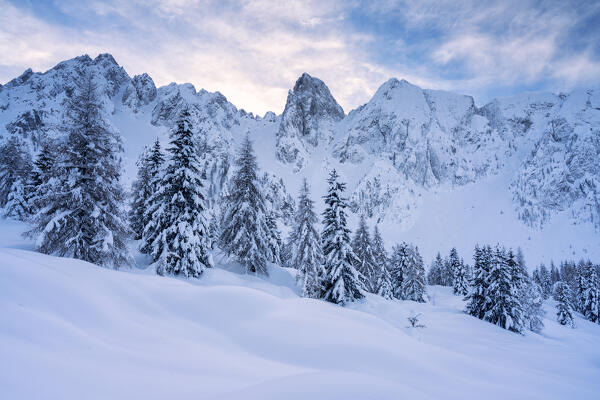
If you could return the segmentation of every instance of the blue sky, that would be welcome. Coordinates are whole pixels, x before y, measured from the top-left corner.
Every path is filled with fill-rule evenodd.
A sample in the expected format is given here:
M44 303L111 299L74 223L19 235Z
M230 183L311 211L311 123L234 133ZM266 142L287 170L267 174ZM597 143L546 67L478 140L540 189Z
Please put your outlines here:
M473 95L479 105L497 96L504 96L530 90L567 91L577 87L592 87L600 85L600 1L429 1L345 1L309 0L265 1L131 0L83 1L79 0L27 1L0 0L0 82L5 83L29 67L42 72L63 60L86 53L93 57L108 51L131 75L148 72L159 86L173 81L193 83L197 89L219 90L238 107L261 114L268 110L282 112L287 92L298 76L305 71L324 80L346 112L367 101L382 83L392 77L402 78L425 88L444 89Z

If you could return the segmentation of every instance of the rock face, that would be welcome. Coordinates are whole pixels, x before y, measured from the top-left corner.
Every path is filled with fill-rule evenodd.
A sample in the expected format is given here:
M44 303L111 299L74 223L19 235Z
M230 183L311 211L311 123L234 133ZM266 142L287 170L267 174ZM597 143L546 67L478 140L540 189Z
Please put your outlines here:
M332 96L328 88L320 79L312 77L305 72L296 82L293 90L289 91L285 107L277 134L276 153L278 159L283 162L293 164L296 172L303 168L314 149L322 145L327 145L332 140L335 125L344 118L343 110Z
M490 153L501 151L503 144L496 131L492 130L486 118L478 114L472 98L447 92L424 90L403 80L392 79L382 85L367 104L350 113L343 125L344 132L334 151L342 162L361 163L372 157L388 159L400 173L419 185L429 187L443 183L462 184L474 181L486 173L497 170L502 164L498 158L477 157L475 153L485 152Z
M567 94L526 94L494 100L479 109L471 96L422 89L403 80L391 79L381 86L370 101L346 115L322 81L307 74L302 75L289 93L282 116L269 112L261 119L238 109L219 92L196 91L193 85L174 83L158 88L146 73L132 77L109 55L103 54L93 59L86 55L62 62L43 74L28 70L0 88L0 138L16 134L30 143L33 152L43 140L60 138L64 134L60 129L64 100L72 94L76 83L84 74L93 73L108 121L130 120L124 126L130 139L148 144L155 138L139 139L153 130L164 132L173 125L183 108L189 109L195 122L199 144L207 155L211 197L216 201L226 186L236 148L236 140L249 132L255 140L258 158L269 174L265 185L273 202L287 207L285 219L291 220L291 203L284 175L324 180L328 169L335 167L347 172L349 185L348 193L353 210L375 218L410 223L418 207L421 194L443 187L452 188L478 182L489 176L502 173L509 177L502 189L512 196L519 218L529 226L541 228L557 213L568 212L574 223L593 223L600 231L600 91L580 90Z
M539 139L535 142L530 154L525 160L511 186L518 206L521 219L531 225L541 227L556 212L570 210L573 221L577 223L590 222L598 229L600 228L600 92L589 90L578 90L566 96L562 96L547 111Z

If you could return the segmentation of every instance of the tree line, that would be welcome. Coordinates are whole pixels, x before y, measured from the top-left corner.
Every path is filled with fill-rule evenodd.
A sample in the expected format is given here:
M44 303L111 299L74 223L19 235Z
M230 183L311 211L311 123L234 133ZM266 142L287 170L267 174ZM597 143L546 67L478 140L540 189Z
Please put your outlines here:
M126 244L132 238L139 241L141 252L149 255L158 274L199 278L207 268L213 267L212 251L217 248L238 261L247 273L268 275L268 263L294 268L301 295L342 305L363 298L367 291L385 298L426 302L426 284L451 286L454 294L465 298L467 313L514 332L542 330L543 301L551 295L557 300L557 319L561 324L573 326L573 311L577 311L593 322L600 323L598 268L590 263L563 263L560 268L540 266L529 277L522 252L490 245L475 248L472 267L465 263L454 247L445 260L438 252L427 273L418 247L405 242L394 245L388 255L377 224L370 230L363 215L354 234L348 228L346 186L334 169L329 174L320 228L307 180L301 187L290 233L284 241L278 228L278 213L266 201L251 140L246 135L237 154L234 171L217 204L209 204L207 173L211 155L196 128L189 110L184 109L169 134L169 146L163 150L158 140L141 154L129 208L120 180L122 146L119 135L105 120L92 75L77 82L77 90L66 101L63 128L66 133L64 142L45 142L34 161L15 136L1 145L0 202L6 216L29 221L33 227L26 235L35 239L38 250L44 253L77 258L107 267L117 268L133 263Z

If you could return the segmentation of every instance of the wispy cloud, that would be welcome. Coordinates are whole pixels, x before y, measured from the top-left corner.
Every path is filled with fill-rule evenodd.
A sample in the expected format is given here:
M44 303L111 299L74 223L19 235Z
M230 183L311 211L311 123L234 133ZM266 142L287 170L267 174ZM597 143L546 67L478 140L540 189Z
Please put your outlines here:
M367 101L379 85L392 76L406 79L421 86L457 90L485 98L497 93L530 88L559 90L583 84L599 83L599 48L592 43L598 43L600 28L585 22L600 14L600 6L594 3L545 3L540 6L527 0L506 2L393 1L381 2L310 0L306 1L178 0L91 1L61 0L49 3L12 3L0 1L0 81L7 81L29 66L42 71L64 59L85 53L111 52L130 74L148 72L159 85L173 81L189 82L212 91L219 90L238 106L254 112L281 111L288 90L299 75L306 71L324 80L346 111ZM582 29L590 38L590 44L577 35ZM572 45L569 37L577 38L577 46Z

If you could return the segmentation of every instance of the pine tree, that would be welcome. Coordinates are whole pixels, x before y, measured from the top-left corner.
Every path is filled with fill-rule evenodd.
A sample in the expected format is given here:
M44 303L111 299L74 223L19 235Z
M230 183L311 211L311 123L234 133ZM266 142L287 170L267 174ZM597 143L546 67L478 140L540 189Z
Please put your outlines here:
M426 287L425 276L425 270L422 259L419 253L418 247L414 247L410 249L406 268L403 272L402 293L402 299L411 300L418 302L425 302Z
M573 328L575 327L572 311L571 298L572 296L570 287L565 283L560 281L556 284L557 314L557 321L562 325L567 325Z
M488 247L481 248L476 245L474 253L473 275L470 290L468 294L465 298L467 302L466 311L471 315L477 317L475 318L483 319L488 308L488 289L490 278L491 249Z
M145 248L151 249L150 253L157 264L157 273L164 274L181 275L187 277L199 277L205 269L212 267L213 263L210 253L210 242L207 217L206 192L206 184L202 178L202 171L189 111L184 108L174 129L170 133L169 157L159 185L148 201L149 207L145 213L148 223L144 229L143 238Z
M359 274L362 284L366 291L372 293L376 293L376 289L378 270L371 245L371 240L365 220L364 215L361 215L358 228L355 233L352 243L352 249L357 259L355 265L355 267Z
M210 248L214 250L219 242L220 232L220 226L216 208L213 208L210 213L209 224L209 228Z
M138 168L136 180L132 183L132 199L129 218L130 227L133 233L133 237L136 241L142 239L144 227L145 227L147 222L144 217L145 211L145 205L152 194L151 185L151 179L149 173L149 149L145 147L136 164Z
M3 210L4 216L16 219L22 221L26 221L29 215L27 202L25 198L24 185L20 178L17 178L13 183L10 192L9 191L7 202Z
M528 329L539 334L543 328L543 318L545 314L543 307L543 296L542 291L538 284L530 280L525 287L523 292L524 318L528 326Z
M37 237L37 246L40 252L80 259L101 265L117 268L131 263L131 259L127 247L128 230L121 207L124 199L124 194L119 182L120 174L120 159L118 155L122 150L120 136L104 121L102 108L92 76L88 74L78 83L78 89L72 97L68 99L63 127L68 133L59 164L60 174L53 181L52 186L40 201L44 206L34 217L35 226L29 234Z
M393 247L390 259L390 274L393 298L403 299L402 291L402 287L404 272L407 268L409 256L410 246L404 242Z
M147 154L143 161L144 169L144 182L140 189L141 192L136 204L132 207L134 212L141 220L143 226L141 234L142 241L140 247L142 253L149 254L153 253L154 243L160 231L157 221L153 221L153 214L163 200L158 193L163 186L165 157L162 151L160 143L157 137L154 144Z
M553 285L557 282L561 280L560 273L553 261L551 261L550 274L551 285Z
M15 135L11 135L0 147L0 208L4 207L8 201L8 197L16 180L21 180L21 182L25 182L32 168L32 164L30 155L24 143Z
M496 247L489 275L488 295L490 306L485 312L484 319L505 329L517 332L522 332L523 326L523 311L522 306L518 297L518 292L514 282L512 274L514 273L516 263L512 251L506 252L498 247Z
M453 274L452 284L453 288L453 294L458 295L465 296L468 292L468 287L467 272L466 268L464 264L459 258L457 253L456 248L452 248L449 257L449 261Z
M342 196L345 189L345 184L338 181L339 176L334 169L328 179L329 188L327 194L324 198L326 206L323 216L322 244L324 259L323 298L328 301L338 304L344 304L364 297L361 291L362 286L359 279L359 275L354 266L357 261L350 245L350 231L347 227L346 214L347 202Z
M301 295L304 297L318 298L321 294L321 279L324 274L322 262L323 258L320 236L315 227L317 221L317 217L314 211L314 203L310 196L310 190L306 179L304 179L298 200L298 206L295 216L295 222L292 230L290 234L289 246L290 252L290 267L297 269L296 279L301 291Z
M271 211L272 212L267 212L266 219L268 230L268 238L269 256L268 260L273 263L281 265L281 249L283 246L281 238L281 234L277 226L277 220L275 212Z
M385 245L378 228L376 224L373 231L372 244L373 254L377 270L377 277L375 287L376 293L386 299L393 299L393 289L392 280L390 272L390 264L387 253L385 249Z
M582 310L585 317L591 322L600 324L600 283L598 280L598 276L596 268L591 265L589 265L588 279L586 283L586 287L584 293Z
M427 279L430 285L444 285L444 280L443 276L445 268L444 264L444 260L442 258L441 254L438 252L430 267Z
M55 148L49 143L45 143L42 147L33 164L33 167L27 179L25 187L25 199L27 203L27 210L30 216L35 215L44 205L41 200L44 199L53 184L49 181L58 175L55 167L56 159Z
M548 299L551 293L552 284L551 282L550 273L545 265L546 264L541 264L539 268L539 281L538 283L542 289L542 294L543 292L544 299Z
M245 268L248 273L268 275L267 268L267 261L271 259L273 254L269 246L271 234L267 220L267 214L264 197L261 191L257 177L258 167L250 139L247 135L240 150L236 164L238 168L231 181L229 193L224 200L224 209L222 221L222 229L220 237L221 248L229 255L235 255L237 259Z
M443 286L453 287L453 278L454 272L453 270L455 266L454 264L458 262L458 257L456 254L456 257L452 259L449 257L444 260L442 264L441 273L441 280L440 284Z

